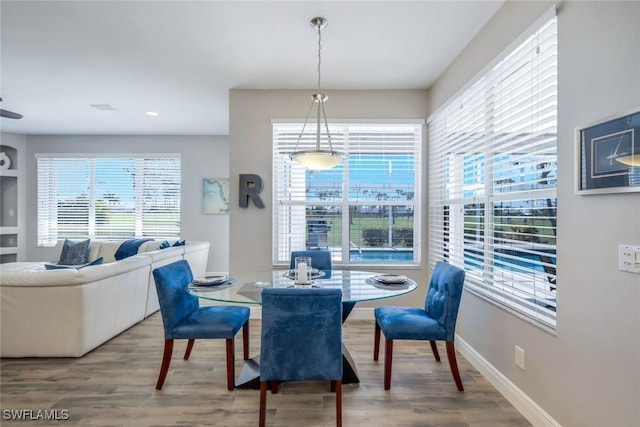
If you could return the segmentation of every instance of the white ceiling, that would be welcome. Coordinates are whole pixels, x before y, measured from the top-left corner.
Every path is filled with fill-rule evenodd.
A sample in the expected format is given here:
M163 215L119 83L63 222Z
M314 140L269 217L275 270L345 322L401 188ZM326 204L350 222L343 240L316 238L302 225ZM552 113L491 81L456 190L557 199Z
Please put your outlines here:
M502 5L501 1L288 1L1 1L1 108L24 114L22 120L0 119L2 131L29 134L121 134L228 135L228 91L232 88L270 89L315 89L317 82L317 33L308 23L315 16L327 17L328 25L322 32L322 88L330 95L331 89L427 89ZM109 104L116 111L103 111L92 108L91 104ZM146 115L147 110L161 114L154 118Z

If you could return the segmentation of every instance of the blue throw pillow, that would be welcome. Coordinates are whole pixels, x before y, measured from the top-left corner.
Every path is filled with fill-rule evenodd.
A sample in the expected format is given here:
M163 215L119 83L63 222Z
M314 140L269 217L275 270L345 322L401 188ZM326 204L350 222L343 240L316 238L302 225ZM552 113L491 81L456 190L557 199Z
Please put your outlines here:
M186 241L184 240L179 240L177 241L171 246L175 247L180 246L184 246L186 243Z
M74 242L65 238L58 264L63 265L77 265L86 264L88 261L89 253L90 239L79 242Z
M103 264L104 260L103 257L100 257L95 260L89 263L84 264L80 265L72 265L50 264L45 264L45 269L47 270L64 269L74 268L72 269L78 269L90 266L99 265Z
M104 258L102 257L100 257L95 260L83 266L84 267L92 266L97 265L102 265L104 262Z
M137 254L140 247L143 243L149 241L154 240L150 238L136 238L134 239L129 239L121 243L114 255L115 260L121 260L126 258Z
M158 249L163 249L171 247L170 243L166 240L165 240L159 245Z

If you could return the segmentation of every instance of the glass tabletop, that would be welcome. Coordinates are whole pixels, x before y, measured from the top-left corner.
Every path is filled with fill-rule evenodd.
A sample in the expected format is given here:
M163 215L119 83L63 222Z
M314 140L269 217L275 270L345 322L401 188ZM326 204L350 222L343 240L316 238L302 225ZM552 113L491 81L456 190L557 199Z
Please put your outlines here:
M313 279L311 285L296 285L289 270L273 270L271 271L231 274L228 281L213 285L190 285L188 289L191 294L203 299L225 302L249 304L261 304L261 289L272 287L298 287L303 288L314 287L342 289L342 302L349 302L367 301L394 297L411 292L417 288L416 282L407 277L403 283L383 283L375 279L379 276L386 276L379 273L353 270L333 270L320 273L319 277Z

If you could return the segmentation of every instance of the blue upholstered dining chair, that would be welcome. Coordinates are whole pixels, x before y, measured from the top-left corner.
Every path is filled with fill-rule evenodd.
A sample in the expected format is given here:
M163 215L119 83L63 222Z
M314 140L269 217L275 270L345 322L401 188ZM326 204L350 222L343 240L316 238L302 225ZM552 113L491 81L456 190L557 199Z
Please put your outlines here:
M233 390L235 385L234 354L234 338L240 329L243 328L243 350L244 360L249 359L249 308L240 306L215 306L199 307L199 301L197 297L188 293L187 289L193 278L191 268L186 260L180 260L153 270L164 328L165 342L162 364L156 386L157 391L161 389L165 380L170 364L175 339L188 339L187 347L184 356L184 361L189 358L195 339L226 339L226 356L227 384L228 390Z
M303 251L292 251L291 254L290 265L290 269L295 269L295 257L310 257L311 259L312 268L316 268L316 269L329 272L332 268L332 262L331 255L330 251L326 250L307 250Z
M262 318L260 364L260 414L259 423L261 427L265 426L267 385L270 384L272 393L276 393L278 383L282 381L331 381L331 390L336 392L336 425L340 427L342 423L342 332L341 306L342 290L333 288L312 288L308 289L290 288L265 288L262 292Z
M380 340L380 331L385 335L384 390L389 390L391 385L391 373L393 350L393 341L398 339L409 340L429 340L435 359L440 362L440 358L437 348L436 341L441 340L445 341L447 354L451 371L459 391L464 391L458 368L455 354L454 341L456 321L465 277L464 270L442 261L438 261L432 273L425 299L425 308L389 306L375 308L374 312L375 316L374 361L378 361Z

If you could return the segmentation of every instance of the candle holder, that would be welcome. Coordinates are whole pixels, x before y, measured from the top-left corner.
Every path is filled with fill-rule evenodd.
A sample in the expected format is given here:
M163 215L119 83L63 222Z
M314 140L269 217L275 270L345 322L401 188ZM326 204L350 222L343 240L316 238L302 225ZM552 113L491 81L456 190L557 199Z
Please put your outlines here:
M309 257L295 257L295 284L300 285L311 285L311 275L312 271L311 258Z

